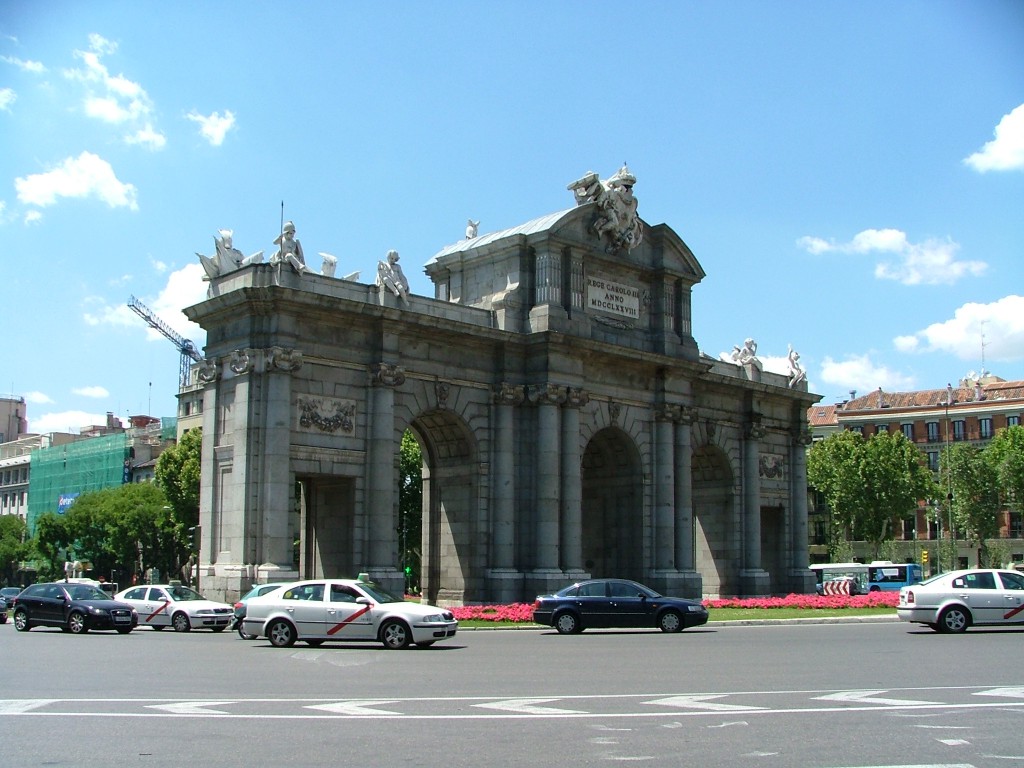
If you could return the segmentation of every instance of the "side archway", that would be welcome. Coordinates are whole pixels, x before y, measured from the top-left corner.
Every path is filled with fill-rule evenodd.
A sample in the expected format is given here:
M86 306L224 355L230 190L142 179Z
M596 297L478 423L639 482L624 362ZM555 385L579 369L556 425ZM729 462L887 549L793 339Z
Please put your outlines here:
M609 427L596 432L588 443L582 457L582 556L584 569L596 577L617 577L643 581L643 515L642 470L640 456L631 438L621 429Z

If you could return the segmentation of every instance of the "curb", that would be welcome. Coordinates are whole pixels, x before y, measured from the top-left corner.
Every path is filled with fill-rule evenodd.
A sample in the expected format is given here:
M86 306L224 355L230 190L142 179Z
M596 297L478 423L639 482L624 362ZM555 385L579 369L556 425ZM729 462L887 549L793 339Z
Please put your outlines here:
M874 615L872 616L837 617L810 617L779 619L751 619L711 621L700 627L705 628L720 626L796 625L855 624L892 623L900 621L897 615ZM459 627L458 632L487 631L526 631L553 630L550 626L534 624L523 624L519 625Z

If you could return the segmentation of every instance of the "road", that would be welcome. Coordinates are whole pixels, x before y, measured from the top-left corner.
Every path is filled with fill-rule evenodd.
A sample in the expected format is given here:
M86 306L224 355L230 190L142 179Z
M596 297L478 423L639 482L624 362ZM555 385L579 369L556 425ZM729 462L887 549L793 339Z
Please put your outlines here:
M1017 768L1024 765L1020 727L1024 719L1024 671L1020 662L1024 631L972 631L960 636L941 635L896 622L810 625L720 626L713 624L681 633L589 631L575 637L534 630L466 631L429 649L387 651L375 644L272 649L265 641L243 641L234 634L138 631L126 636L104 633L72 636L44 628L18 634L9 623L0 627L1 764L13 766L254 766L286 763L295 766L444 766L603 765L624 762L709 768L874 768L878 767Z

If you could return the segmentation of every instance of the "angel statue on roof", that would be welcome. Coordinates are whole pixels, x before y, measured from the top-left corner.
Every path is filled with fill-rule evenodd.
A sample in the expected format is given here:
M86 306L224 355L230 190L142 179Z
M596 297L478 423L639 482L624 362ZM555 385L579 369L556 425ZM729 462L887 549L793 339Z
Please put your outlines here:
M573 192L577 205L596 203L598 207L598 214L592 226L598 237L608 240L608 251L631 250L641 243L643 235L642 223L637 214L638 202L632 191L637 179L625 164L611 177L603 182L595 172L589 172L580 179L569 184L567 188Z

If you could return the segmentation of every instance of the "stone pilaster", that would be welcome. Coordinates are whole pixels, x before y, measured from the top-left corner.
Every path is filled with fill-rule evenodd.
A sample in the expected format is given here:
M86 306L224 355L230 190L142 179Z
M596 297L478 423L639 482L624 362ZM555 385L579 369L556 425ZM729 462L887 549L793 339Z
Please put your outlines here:
M365 570L373 575L397 573L396 514L397 510L393 452L394 446L394 388L404 383L406 374L401 366L381 362L374 365L370 370L372 405L368 446L367 513L369 563L365 564Z
M578 388L568 388L562 413L561 468L561 505L562 509L560 533L561 553L561 567L567 573L583 575L582 552L582 489L580 439L580 420L579 409L589 401L589 394Z
M760 422L760 416L755 413L745 427L743 446L743 567L740 574L741 589L744 595L766 595L770 588L770 577L761 567L761 515L759 461L760 443L766 433Z

